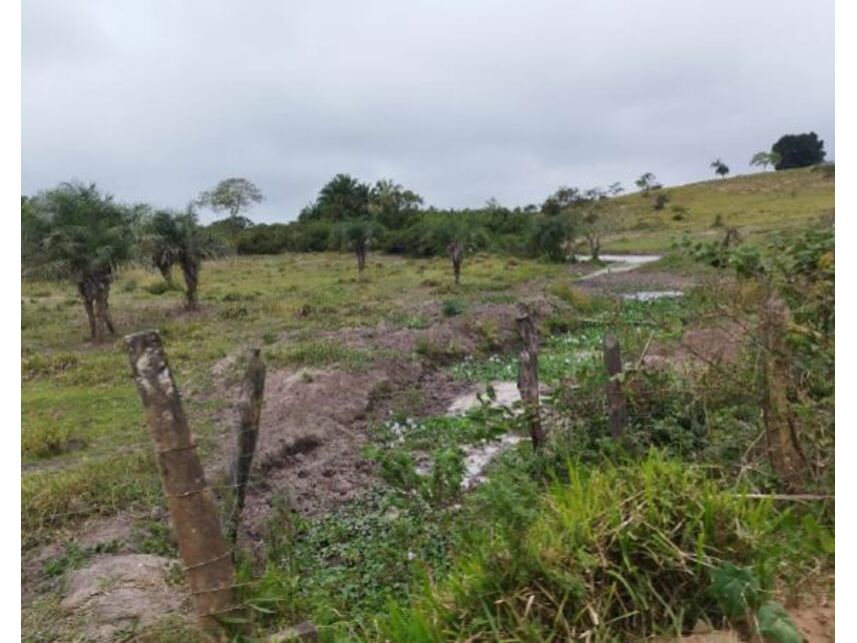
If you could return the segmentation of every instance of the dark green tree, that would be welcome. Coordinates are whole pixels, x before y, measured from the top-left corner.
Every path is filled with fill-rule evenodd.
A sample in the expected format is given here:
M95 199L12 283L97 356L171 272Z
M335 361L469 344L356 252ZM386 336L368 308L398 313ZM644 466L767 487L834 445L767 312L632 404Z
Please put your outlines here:
M115 334L115 328L110 315L108 302L111 286L117 267L130 259L134 243L132 227L133 216L129 209L115 203L112 197L99 191L95 184L65 183L56 188L38 196L30 206L32 210L26 214L21 238L32 251L25 266L25 273L60 279L70 279L76 286L87 315L91 339L102 342L108 333Z
M369 214L369 199L370 191L369 186L346 174L338 174L325 185L320 191L318 197L314 203L304 208L299 216L299 221L324 220L336 222L360 219L366 219Z
M155 212L146 226L146 234L143 239L143 245L147 249L153 263L169 281L172 265L178 265L181 270L185 284L186 308L191 311L198 309L198 300L199 270L204 259L224 254L224 245L200 227L193 207L189 206L185 212L178 213L165 210Z
M380 230L379 226L370 220L363 219L349 221L345 223L342 232L345 242L353 251L357 259L358 270L361 274L365 267L367 254L370 247L380 234Z
M824 145L815 132L796 135L783 135L772 147L772 151L780 156L780 160L774 164L775 170L780 170L804 167L818 164L824 161L825 156Z
M728 166L719 158L710 163L710 167L714 169L715 173L722 178L726 177L730 170Z
M405 227L409 221L413 219L423 201L422 197L416 193L403 187L388 179L377 180L369 192L368 213L376 220L387 229L396 230Z

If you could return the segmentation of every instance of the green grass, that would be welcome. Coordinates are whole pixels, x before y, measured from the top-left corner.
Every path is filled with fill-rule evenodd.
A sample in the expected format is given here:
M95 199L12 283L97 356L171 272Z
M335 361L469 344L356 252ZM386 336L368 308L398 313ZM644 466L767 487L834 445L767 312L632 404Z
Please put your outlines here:
M162 288L160 275L138 268L123 269L114 285L109 303L119 335L113 342L95 346L86 341L87 327L84 312L71 284L25 281L22 285L22 432L24 541L29 543L86 516L120 510L123 502L153 499L154 467L128 453L148 454L150 446L139 399L130 377L122 335L149 328L159 329L195 435L203 445L202 456L212 452L218 439L229 428L213 422L233 398L213 394L213 368L224 357L243 354L250 346L261 346L271 368L330 367L360 370L389 355L347 346L318 334L345 327L374 325L382 321L395 327L423 328L442 318L443 302L455 301L456 310L470 310L488 294L508 292L524 284L557 278L565 267L524 260L508 270L505 258L480 255L469 258L460 287L453 284L450 266L444 259L415 260L373 255L364 275L358 279L351 255L315 254L232 258L204 263L201 274L201 312L185 314L181 290ZM428 357L447 359L449 347L423 346ZM225 374L228 384L240 370L240 358ZM125 465L141 473L140 482L129 481ZM72 504L75 511L62 511Z
M813 167L793 170L762 172L666 188L653 192L647 198L635 193L612 200L607 215L615 231L604 242L604 251L623 252L656 252L669 250L672 240L687 234L704 240L721 237L727 227L737 227L747 239L763 237L772 232L803 225L813 220L832 215L834 209L835 181ZM662 211L653 210L654 199L658 193L668 194L670 201ZM686 209L683 220L674 220L675 206Z
M409 642L452 640L513 640L544 641L578 637L587 631L594 640L626 640L650 633L680 634L701 618L719 623L723 613L710 592L712 572L726 563L749 566L769 596L776 576L789 573L794 584L826 547L814 517L799 519L789 511L780 511L769 501L743 498L740 488L724 487L707 478L704 470L652 454L640 462L591 468L569 462L564 479L551 485L532 507L530 492L490 483L481 493L483 500L473 518L479 522L469 533L470 543L459 552L449 574L437 583L427 579L408 607L397 602L388 608L388 616L369 627L365 638Z

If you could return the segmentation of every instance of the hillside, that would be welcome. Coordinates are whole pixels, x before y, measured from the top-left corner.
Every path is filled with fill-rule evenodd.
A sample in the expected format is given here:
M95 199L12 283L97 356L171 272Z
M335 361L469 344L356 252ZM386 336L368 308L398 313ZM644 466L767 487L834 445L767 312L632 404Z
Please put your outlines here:
M610 227L617 232L605 238L605 248L614 251L652 251L669 249L672 240L686 234L698 237L720 235L723 228L736 226L743 236L751 240L778 231L832 215L834 210L835 184L832 165L775 172L771 171L722 179L716 179L653 191L647 196L635 193L614 199L607 215ZM661 211L653 209L658 194L665 194L670 199Z

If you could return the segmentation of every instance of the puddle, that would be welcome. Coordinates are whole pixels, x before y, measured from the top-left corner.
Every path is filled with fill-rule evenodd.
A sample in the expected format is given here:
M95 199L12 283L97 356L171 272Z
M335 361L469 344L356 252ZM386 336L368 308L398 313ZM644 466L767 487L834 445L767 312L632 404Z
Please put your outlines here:
M646 302L664 298L673 298L680 297L684 295L683 291L669 290L663 291L641 291L632 293L628 293L621 295L622 299Z
M612 264L579 278L578 281L592 279L601 275L625 272L633 270L643 265L657 261L661 259L663 255L625 255L601 254L600 260ZM583 261L591 260L588 256L580 256L579 259Z
M513 434L507 434L497 440L476 445L471 445L463 449L465 453L465 474L461 486L463 490L479 484L485 480L484 471L493 459L508 449L526 439L521 436Z
M494 407L505 406L510 406L514 403L520 400L520 394L517 388L517 383L509 381L495 381L490 383L496 394L496 398L490 405ZM450 405L447 410L447 415L462 415L474 408L478 408L480 404L478 397L479 393L484 395L484 389L457 397Z
M461 485L462 489L467 490L485 481L484 471L495 458L510 448L527 438L511 433L507 433L497 439L463 446L465 471ZM511 406L516 402L520 401L520 394L517 388L517 383L512 381L495 381L490 383L496 394L496 399L491 402L492 407ZM485 393L485 389L481 388L477 391L460 396L450 404L447 411L448 415L461 415L472 409L480 407L478 395ZM429 475L431 471L431 462L422 462L417 467L417 472L421 475Z

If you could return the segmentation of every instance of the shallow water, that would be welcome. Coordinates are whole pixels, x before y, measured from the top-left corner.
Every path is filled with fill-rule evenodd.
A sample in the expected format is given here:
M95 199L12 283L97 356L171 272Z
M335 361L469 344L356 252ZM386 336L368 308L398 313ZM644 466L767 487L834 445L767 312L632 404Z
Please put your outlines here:
M616 273L631 271L643 265L657 261L661 259L663 255L628 255L602 254L599 259L614 265L609 265L579 278L578 281L591 279L602 275ZM585 261L591 260L588 256L582 256L578 259Z
M667 290L663 291L642 291L631 293L626 293L621 295L622 299L647 302L663 298L673 298L680 297L684 295L683 291L671 290Z

